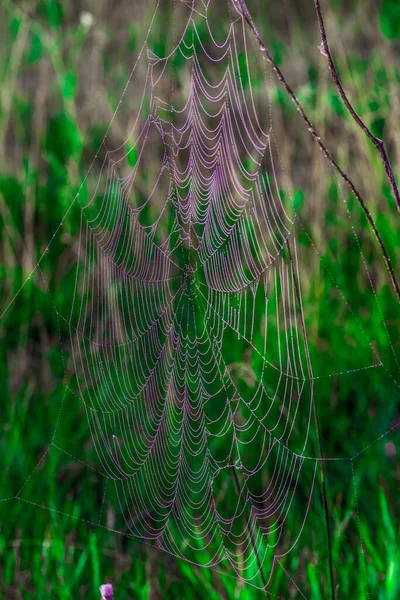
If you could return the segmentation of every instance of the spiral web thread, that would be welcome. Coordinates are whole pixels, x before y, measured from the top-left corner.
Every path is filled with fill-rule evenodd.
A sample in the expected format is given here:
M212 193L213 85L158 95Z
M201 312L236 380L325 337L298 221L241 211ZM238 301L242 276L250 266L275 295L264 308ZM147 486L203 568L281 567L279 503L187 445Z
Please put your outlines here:
M259 125L250 83L244 91L238 47L246 48L245 25L241 18L232 23L224 43L215 42L207 16L207 7L202 4L191 10L183 36L169 57L158 57L148 49L147 90L150 109L144 123L137 119L129 137L136 161L132 169L123 171L127 160L126 146L107 152L96 192L82 211L76 297L70 318L75 369L90 428L103 469L115 483L120 505L130 532L178 556L211 567L226 559L244 580L259 581L261 565L267 584L276 558L285 555L296 542L308 512L317 462L308 463L309 497L297 518L298 530L287 537L285 527L304 466L311 424L313 385L306 361L307 343L302 330L302 307L297 301L298 269L295 244L291 244L296 259L291 263L285 250L293 224L281 198L271 137ZM228 367L225 349L239 339L253 358L257 379L252 390L242 390ZM164 150L159 171L149 196L135 195L135 177L146 165L146 144L156 139ZM178 93L165 84L177 55L191 74L187 90ZM218 79L208 76L207 63L218 68ZM258 447L257 461L246 449ZM255 314L264 314L263 325L255 322ZM235 489L232 468L236 472L238 484ZM229 502L221 493L225 484ZM152 213L150 203L159 203Z
M276 563L296 546L307 518L313 495L318 463L314 426L314 376L309 353L302 305L297 246L292 234L295 216L285 193L272 128L266 133L261 127L252 86L245 23L239 11L233 18L227 1L230 23L225 40L215 40L208 16L211 2L175 2L186 14L184 31L168 56L157 56L144 45L138 60L147 62L145 85L130 134L122 146L106 152L94 194L86 206L82 206L74 300L68 322L78 394L83 403L103 475L113 484L128 533L190 562L212 568L227 562L241 579L257 587L269 586ZM231 360L238 343L251 367L251 376L238 372ZM149 173L146 190L142 189L150 164L159 158L159 171ZM374 365L360 366L360 370L384 366L376 351ZM176 80L175 71L178 63L186 76ZM333 459L350 461L354 478L353 458Z

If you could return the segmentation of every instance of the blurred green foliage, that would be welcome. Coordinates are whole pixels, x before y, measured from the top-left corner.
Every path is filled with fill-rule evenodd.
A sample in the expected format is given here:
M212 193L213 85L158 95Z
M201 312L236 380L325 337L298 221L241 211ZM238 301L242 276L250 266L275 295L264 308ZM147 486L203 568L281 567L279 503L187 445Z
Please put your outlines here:
M68 322L57 315L69 315L74 293L74 268L81 211L73 209L65 216L78 189L83 205L89 195L84 177L98 148L129 75L141 33L141 22L150 7L122 2L118 12L102 5L85 15L83 4L42 0L21 11L16 3L1 3L2 46L0 137L2 157L0 167L0 282L2 294L1 312L14 302L1 321L0 370L2 393L0 417L0 598L98 598L98 586L109 579L115 583L116 600L128 598L238 598L242 600L265 597L233 577L194 567L113 531L116 516L112 505L102 506L102 480L95 471L96 460L82 407L63 386L63 361L68 362ZM305 316L315 373L324 372L331 361L342 365L345 372L359 369L361 354L368 367L375 361L369 343L386 359L387 375L376 367L339 378L327 377L316 380L325 456L351 456L365 450L355 461L355 489L349 463L326 463L338 598L395 600L400 596L399 495L399 470L396 456L397 428L369 448L368 444L390 429L399 418L396 354L399 350L398 307L364 215L347 191L342 189L331 172L320 181L317 168L312 182L308 174L293 193L293 206L302 224L296 237L302 254L309 258L316 239L323 253L302 274L302 287L306 295ZM254 8L253 14L275 57L296 87L299 98L324 132L343 163L349 166L368 195L371 209L394 264L398 264L399 219L380 160L353 127L333 86L329 85L326 65L318 52L314 16L293 2L291 15L283 6ZM398 91L400 78L396 41L400 38L400 4L394 0L384 0L378 11L371 3L355 3L351 16L345 2L336 2L328 24L335 23L332 45L344 85L375 134L385 138L396 163L400 156ZM297 573L298 586L312 599L327 599L327 548L321 501L317 490L315 510L301 539L301 551L285 558L285 569ZM232 338L229 359L244 390L260 367L257 356L244 357L244 345ZM296 112L290 100L278 83L271 83L272 108L282 112L282 124ZM278 568L270 587L271 597L300 598L298 590ZM72 454L46 452L64 401L70 409L63 411L57 443ZM63 230L52 240L51 251L25 285L25 281L64 218ZM90 486L82 484L84 467L75 459L84 447L91 469ZM161 33L151 49L162 57L166 42ZM368 264L378 295L372 294L362 266ZM137 150L127 147L129 166L137 164ZM244 86L249 85L243 55L239 64ZM351 300L352 320L338 290ZM298 154L294 129L286 136ZM68 497L61 513L57 507L60 495ZM36 469L40 486L26 477ZM178 78L185 60L175 63ZM264 94L261 81L254 92ZM389 441L396 453L387 452Z
M380 15L380 24L383 34L387 39L392 40L400 39L400 8L399 3L395 0L383 0Z

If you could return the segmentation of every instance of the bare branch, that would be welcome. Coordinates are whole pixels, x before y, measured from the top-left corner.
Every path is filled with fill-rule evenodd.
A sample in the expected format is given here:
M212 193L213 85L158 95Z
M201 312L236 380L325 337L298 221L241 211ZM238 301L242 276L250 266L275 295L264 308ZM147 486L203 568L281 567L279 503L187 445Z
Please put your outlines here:
M365 200L348 175L339 165L320 137L316 129L286 79L283 73L275 61L272 55L260 36L246 5L245 0L233 0L237 10L243 17L252 31L260 47L260 51L264 53L268 61L277 75L280 81L295 104L310 133L321 149L333 167L348 186L361 206L369 222L376 239L379 245L393 286L398 300L400 303L400 287L398 282L387 251L370 212ZM388 162L390 171L390 165Z
M398 212L400 213L400 196L399 191L383 140L374 135L363 120L359 115L349 100L341 82L339 75L335 66L328 41L323 17L321 7L320 0L314 0L314 2L318 18L321 37L321 50L327 58L332 77L340 95L349 113L367 137L379 151L395 200L396 200Z

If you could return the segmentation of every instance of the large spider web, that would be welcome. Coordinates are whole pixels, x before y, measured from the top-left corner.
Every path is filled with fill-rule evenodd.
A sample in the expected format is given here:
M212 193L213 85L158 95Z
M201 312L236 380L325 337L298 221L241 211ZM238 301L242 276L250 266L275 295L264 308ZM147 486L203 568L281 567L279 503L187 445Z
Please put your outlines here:
M272 128L264 132L258 116L260 110L271 111L268 102L260 103L253 93L246 23L230 2L226 2L226 24L214 25L209 17L212 2L175 2L174 10L184 24L180 30L175 16L175 45L170 51L156 55L145 43L138 60L146 64L144 87L138 92L130 132L123 144L112 149L108 140L94 191L86 205L82 204L74 298L68 320L74 375L69 387L83 403L98 460L98 470L113 487L126 532L192 563L212 567L228 562L240 578L258 587L269 585L276 564L297 545L311 506L320 457L315 442L315 389L318 378L343 373L340 359L338 369L314 375L303 309L298 247L293 234L296 216L290 194L284 194L285 180ZM232 368L233 349L239 342L251 371L250 381ZM359 364L360 371L383 366L375 349L369 364ZM341 458L353 466L353 458Z
M125 173L126 148L108 151L96 193L82 212L79 265L76 286L82 285L70 318L75 369L90 428L103 469L115 484L120 505L130 532L180 556L211 567L227 559L240 576L250 581L258 575L254 544L261 566L286 553L297 539L285 540L285 526L308 450L313 390L306 361L307 343L301 327L302 307L296 295L297 265L284 251L293 224L280 197L271 138L259 125L250 89L246 95L239 74L238 46L245 47L244 22L231 25L224 43L215 42L204 6L191 14L182 38L168 57L158 57L148 50L148 80L146 92L150 109L146 120L135 124L130 136L137 158L135 166ZM245 341L248 351L257 357L256 382L252 394L243 394L227 366L224 348L238 338ZM149 196L136 193L134 181L149 159L145 149L149 139L163 149L160 167ZM187 62L187 88L171 97L169 64L177 57ZM265 305L264 327L254 323L255 305ZM229 470L229 505L218 499ZM307 514L308 502L298 520L299 531ZM249 445L258 447L257 460L247 450ZM267 463L270 476L267 483L261 478ZM218 78L208 75L207 65L211 63ZM151 201L158 205L150 211Z

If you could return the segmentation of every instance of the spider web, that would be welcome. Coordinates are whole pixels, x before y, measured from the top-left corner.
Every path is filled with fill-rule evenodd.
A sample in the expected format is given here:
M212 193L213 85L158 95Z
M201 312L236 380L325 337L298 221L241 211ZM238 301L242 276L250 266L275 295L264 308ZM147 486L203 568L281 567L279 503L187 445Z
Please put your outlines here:
M251 62L244 19L226 4L227 22L214 26L210 17L211 2L176 2L174 7L174 48L157 54L145 43L137 61L146 64L143 89L138 94L130 132L123 144L112 149L108 135L96 188L86 205L82 205L73 302L68 320L74 376L68 386L83 403L98 459L97 469L113 487L126 532L190 562L209 567L228 563L242 580L261 588L268 586L277 563L297 545L309 513L320 459L315 441L315 388L319 378L351 373L353 369L314 375L302 301L298 245L293 234L297 217L290 194L285 192L285 178L272 128L264 132L257 115L271 109L252 94ZM233 361L237 344L250 369L246 374ZM377 352L373 350L371 363L359 365L359 371L384 366ZM354 479L353 457L337 459L350 462Z
M286 540L285 526L308 453L313 388L306 362L307 344L301 325L302 308L296 295L297 263L289 261L285 249L293 225L280 196L271 137L259 126L250 84L245 94L237 50L246 47L243 19L231 25L223 43L214 40L205 5L191 10L182 39L167 58L147 50L149 114L145 120L137 120L129 138L136 162L132 169L124 171L127 159L126 146L107 152L96 193L82 211L75 301L70 318L73 358L79 388L102 469L115 483L120 506L130 532L180 557L213 567L226 559L244 580L259 580L261 565L267 584L276 558L284 555L296 541L296 531ZM242 390L228 369L225 349L238 338L257 360L254 390ZM148 166L148 143L162 149L160 167L149 195L136 192L135 181ZM171 64L178 60L184 61L188 79L185 89L170 89ZM263 327L253 322L257 305L265 315ZM297 519L299 532L308 510L308 501ZM311 496L317 462L311 464ZM230 502L218 497L225 484ZM248 445L258 448L256 460ZM269 481L262 479L268 464Z

